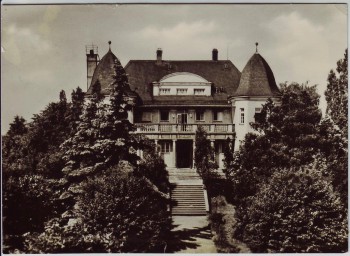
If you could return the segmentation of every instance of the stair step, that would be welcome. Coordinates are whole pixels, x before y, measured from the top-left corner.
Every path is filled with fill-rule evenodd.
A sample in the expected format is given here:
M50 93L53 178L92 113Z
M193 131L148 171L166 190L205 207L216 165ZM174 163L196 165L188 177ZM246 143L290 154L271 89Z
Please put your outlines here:
M195 206L201 206L205 205L204 201L202 202L195 203L191 202L186 202L188 203L184 202L179 202L173 205L176 206L182 205L187 206L192 206L190 205Z
M203 190L199 191L174 191L170 194L177 195L179 194L187 196L198 195L203 195Z
M205 199L203 189L203 184L176 184L174 188L172 189L171 194L171 198L173 202L172 209L172 215L188 215L207 216ZM193 176L199 177L199 175L192 170L184 171L174 172L174 177L179 178L182 174L187 173L181 178Z

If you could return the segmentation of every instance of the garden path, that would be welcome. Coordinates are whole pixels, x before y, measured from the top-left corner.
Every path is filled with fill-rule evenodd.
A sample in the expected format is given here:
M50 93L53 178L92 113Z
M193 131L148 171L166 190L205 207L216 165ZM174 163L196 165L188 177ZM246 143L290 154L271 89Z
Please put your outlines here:
M166 251L168 253L216 253L217 251L214 243L212 239L212 236L207 216L173 216L173 221L172 238L169 242Z

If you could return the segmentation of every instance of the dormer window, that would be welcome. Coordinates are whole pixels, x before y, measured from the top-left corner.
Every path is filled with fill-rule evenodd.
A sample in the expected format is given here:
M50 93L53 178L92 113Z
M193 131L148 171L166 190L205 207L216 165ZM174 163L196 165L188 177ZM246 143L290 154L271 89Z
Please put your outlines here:
M186 95L187 94L187 90L189 89L186 88L180 88L182 89L177 89L177 95Z
M205 93L205 89L194 89L194 95L204 95Z
M170 93L170 88L160 88L159 92L161 96L162 95L169 95Z

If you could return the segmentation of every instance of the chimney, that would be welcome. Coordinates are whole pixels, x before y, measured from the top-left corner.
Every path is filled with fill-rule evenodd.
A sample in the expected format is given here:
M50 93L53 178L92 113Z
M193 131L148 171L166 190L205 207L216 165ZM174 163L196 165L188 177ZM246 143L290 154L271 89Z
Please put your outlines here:
M98 49L99 48L95 45L87 45L86 48L86 52L87 70L87 89L88 89L91 83L94 72L99 62Z
M214 61L218 61L218 51L215 47L212 51L212 60Z
M162 49L160 48L158 48L156 54L157 52L157 64L161 64L162 62Z

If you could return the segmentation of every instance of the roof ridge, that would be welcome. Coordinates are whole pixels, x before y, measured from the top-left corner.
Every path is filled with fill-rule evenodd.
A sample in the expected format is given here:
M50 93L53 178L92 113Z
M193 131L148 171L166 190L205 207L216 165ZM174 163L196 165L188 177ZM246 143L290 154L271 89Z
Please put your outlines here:
M233 64L231 60L220 60L216 61L210 60L162 60L162 62L211 62L215 63L220 62L229 62ZM129 60L129 62L157 62L157 60Z

